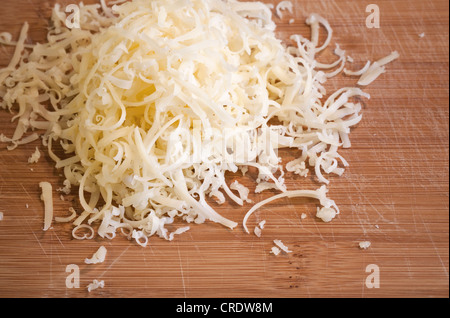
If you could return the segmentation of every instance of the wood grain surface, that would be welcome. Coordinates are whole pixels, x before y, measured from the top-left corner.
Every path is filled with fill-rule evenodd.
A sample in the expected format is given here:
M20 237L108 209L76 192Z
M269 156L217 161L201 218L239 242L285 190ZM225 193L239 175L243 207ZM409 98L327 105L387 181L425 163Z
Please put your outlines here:
M263 219L268 222L261 238L245 234L241 226L232 231L213 223L192 226L191 230L169 242L153 236L147 249L125 239L80 241L71 239L71 225L54 224L51 230L43 232L43 210L38 183L45 180L59 187L63 179L46 155L37 164L29 165L27 160L39 142L9 152L4 144L0 145L0 210L5 215L0 224L0 297L299 297L449 297L449 33L448 0L375 1L337 0L294 0L295 13L277 21L279 36L286 40L290 34L298 33L309 36L309 30L303 22L310 13L317 12L327 18L335 32L333 43L339 43L355 60L355 69L363 66L365 61L378 59L397 49L401 58L387 66L388 72L365 89L373 98L365 103L363 120L353 131L351 137L353 147L341 152L350 164L345 175L331 178L330 195L341 208L341 214L332 223L326 224L314 217L316 205L313 201L301 199L280 200L259 210L249 221L250 228ZM43 41L51 9L56 1L22 0L3 0L0 12L0 32L9 31L16 39L23 22L30 22L30 40ZM365 27L366 6L374 2L380 7L381 25L378 30ZM81 273L80 289L66 289L66 267L69 263L79 265ZM241 207L231 204L217 207L218 212L241 223L244 214L252 205ZM318 188L316 179L287 175L287 189ZM366 268L371 263L380 268L380 289L366 288ZM91 256L103 243L108 249L107 261L98 265L85 265L84 259ZM15 125L10 122L12 115L2 110L0 114L0 131L11 137ZM292 250L292 254L275 256L269 253L275 239L280 239ZM65 216L74 196L68 196L64 202L55 197L55 216ZM327 83L329 89L356 84L355 79L340 76ZM0 65L5 67L12 55L12 49L0 46ZM86 286L95 279L105 280L105 288L88 293ZM255 202L270 197L271 193L250 195ZM367 240L373 244L368 250L359 250L358 243ZM255 189L252 173L241 182ZM285 152L286 160L295 156L295 152ZM308 217L301 220L301 213L306 213ZM296 19L292 25L287 22L292 18Z

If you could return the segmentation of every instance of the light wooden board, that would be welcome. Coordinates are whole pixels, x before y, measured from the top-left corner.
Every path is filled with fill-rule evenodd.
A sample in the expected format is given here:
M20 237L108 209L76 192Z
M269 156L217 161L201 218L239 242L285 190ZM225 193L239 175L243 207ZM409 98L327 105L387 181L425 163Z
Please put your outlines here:
M112 241L97 239L82 242L71 239L70 225L55 225L47 232L43 232L43 211L38 183L44 179L57 186L63 180L47 155L36 165L31 166L26 162L38 143L9 152L0 144L0 209L4 214L4 220L0 222L0 297L449 297L449 243L449 141L448 2L444 0L426 1L397 1L377 0L381 16L381 28L369 29L365 27L367 1L334 0L330 1L294 0L295 13L279 21L279 36L285 39L293 33L310 34L304 22L308 14L318 12L328 19L335 32L333 43L338 42L355 60L355 69L363 66L367 59L376 60L397 49L402 58L387 66L388 71L365 90L373 96L365 103L364 118L351 135L353 147L341 152L351 165L343 177L332 177L329 194L341 207L341 214L333 223L325 224L314 218L315 202L301 199L282 200L261 209L248 223L252 227L264 218L268 222L261 238L245 234L241 227L232 231L211 223L196 226L170 243L153 236L149 247L143 248L120 237ZM16 38L24 20L30 23L30 38L42 41L53 1L26 0L3 0L0 11L0 31L10 31ZM66 266L70 264L78 264L81 270L81 289L66 289ZM380 269L380 289L369 289L365 287L366 267L375 263ZM242 217L251 205L243 207L229 204L217 208L218 212L241 223ZM83 262L103 243L109 250L104 264L87 266ZM319 184L313 179L287 176L288 189L316 188ZM280 239L293 250L293 254L276 256L269 254L273 239ZM12 134L14 125L10 123L11 115L0 111L0 130L8 136ZM328 84L329 89L355 84L355 80L341 76ZM105 288L88 294L85 287L94 279L105 280ZM55 199L55 215L65 215L70 203ZM1 46L0 65L6 65L13 51ZM358 241L367 240L372 242L370 249L363 251L358 248ZM255 202L268 197L268 193L250 196ZM250 176L240 180L255 189ZM296 153L288 152L285 157L293 158ZM307 213L308 217L301 221L301 213ZM293 16L295 23L287 23ZM425 38L417 36L424 31Z

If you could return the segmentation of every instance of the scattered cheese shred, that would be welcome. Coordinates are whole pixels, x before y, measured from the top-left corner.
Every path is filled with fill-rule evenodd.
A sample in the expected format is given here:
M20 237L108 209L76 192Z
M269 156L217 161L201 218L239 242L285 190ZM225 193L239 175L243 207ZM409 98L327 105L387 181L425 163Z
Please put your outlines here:
M72 235L75 239L82 240L88 239L89 240L93 238L95 234L95 233L94 229L90 226L86 224L82 224L77 226L72 230ZM86 229L90 232L89 233L88 235L87 233L81 236L76 233L81 229Z
M272 253L277 256L278 255L282 252L281 251L278 247L275 246L271 248L271 253Z
M316 217L322 219L322 221L327 223L332 221L336 216L336 212L334 209L325 207L321 209L318 208L317 210Z
M41 156L41 154L38 148L36 147L35 151L28 160L28 163L37 163Z
M287 10L292 14L293 12L293 5L291 1L282 1L278 3L276 7L276 13L279 18L282 19L283 17L282 11Z
M76 218L77 214L73 207L70 207L69 210L70 213L71 211L71 215L67 217L55 217L54 220L59 223L65 223L69 222L74 219Z
M88 264L94 264L103 263L105 260L107 252L107 249L103 246L101 246L94 255L90 259L88 258L85 259L85 263Z
M258 170L259 191L273 187L283 193L255 205L244 217L244 229L250 215L263 205L284 197L314 197L324 206L317 215L327 221L339 212L334 202L326 198L326 186L316 191L288 190L284 182L284 170L277 150L284 148L298 149L303 153L287 169L306 177L308 170L306 166L312 167L318 182L329 184L325 174L341 175L348 164L338 152L339 147L350 147L349 135L352 127L361 121L361 104L353 101L354 97L371 97L358 88L344 87L330 94L324 87L326 80L344 70L347 58L343 49L336 45L336 61L329 64L319 62L319 54L331 44L333 31L326 19L317 14L311 14L306 22L311 27L311 40L297 34L291 37L293 45L286 45L276 37L276 27L269 6L259 2L244 2L233 0L147 0L117 1L110 7L102 0L100 5L80 5L81 28L66 28L66 14L59 4L54 6L46 43L26 44L29 25L24 23L17 42L7 33L0 34L0 43L16 46L9 65L0 70L0 107L15 113L16 128L11 137L0 134L0 141L8 143L9 150L41 138L57 169L62 169L66 182L57 190L67 194L76 186L82 210L73 222L75 239L91 239L95 235L93 224L98 225L98 236L112 240L118 230L124 230L142 246L147 246L149 237L156 235L169 241L178 232L170 234L164 227L178 217L188 223L216 222L232 229L239 224L215 211L206 200L212 196L221 204L228 198L240 204L249 201L247 188L237 183L228 186L224 175L253 167ZM399 56L394 54L375 63L361 75L360 85L366 85L385 71L383 65ZM44 230L50 227L52 215L50 187L44 186L46 209ZM275 9L281 18L283 10L293 11L292 1L281 1ZM328 34L321 44L320 31L323 26ZM58 158L56 147L64 149L65 158ZM77 235L80 230L88 230L89 234Z
M293 252L289 250L287 246L283 244L281 240L275 240L273 241L276 246L286 253L291 253Z
M44 203L45 216L44 217L44 226L43 230L46 231L50 228L52 222L53 216L53 205L52 188L51 184L47 182L40 182L39 185L42 190L41 199Z
M169 234L169 241L172 241L173 240L175 235L179 235L191 229L190 228L189 226L185 226L187 227L183 227L179 228L173 232Z
M230 185L230 189L238 191L240 199L241 204L242 206L242 202L245 201L248 203L252 203L253 202L249 199L248 198L249 192L250 192L248 188L241 184L236 180Z
M396 50L389 55L375 62L366 69L361 76L358 82L358 85L364 86L368 85L378 78L380 75L386 72L384 65L385 65L391 62L399 57L399 54Z
M90 292L99 288L104 288L105 285L103 280L100 281L96 280L92 280L94 281L87 286L88 292Z
M266 222L264 219L263 221L261 221L256 227L255 225L254 233L256 236L261 237L262 231L264 229Z
M55 191L61 192L67 195L68 194L70 193L71 189L71 182L67 179L63 181L63 186L65 187L59 188Z
M262 220L264 221L261 221L258 225L260 229L264 229L266 222L266 220Z
M329 199L326 197L327 189L324 185L319 189L314 191L310 190L304 190L288 191L284 193L277 195L273 196L254 205L247 213L244 218L243 222L243 226L246 232L249 233L249 231L246 224L248 219L256 210L265 205L273 201L284 198L307 197L317 199L323 207L317 215L326 222L329 222L333 218L340 212L334 201Z
M3 212L0 212L0 221L2 221L4 216Z
M371 246L371 242L367 241L362 241L364 242L360 242L359 245L360 248L365 250L369 248Z

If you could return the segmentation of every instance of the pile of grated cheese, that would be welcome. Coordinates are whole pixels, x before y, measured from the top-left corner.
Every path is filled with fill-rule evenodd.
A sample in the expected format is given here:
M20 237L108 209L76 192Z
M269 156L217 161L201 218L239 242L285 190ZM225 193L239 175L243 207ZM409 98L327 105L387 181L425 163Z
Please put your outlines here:
M180 218L188 223L204 223L207 219L233 229L239 224L217 213L206 201L211 197L221 204L228 198L241 206L248 201L249 189L238 183L229 183L226 172L247 171L249 166L258 169L258 192L274 188L282 193L256 205L244 216L243 227L248 232L246 221L256 209L276 199L288 197L312 197L320 203L317 216L329 222L340 212L337 205L327 197L328 174L342 175L348 164L338 151L340 147L350 147L349 130L362 120L361 105L353 97L371 97L357 87L343 87L328 96L323 85L327 79L344 71L347 53L336 45L336 61L330 64L319 62L317 56L330 45L332 34L331 27L323 17L313 13L306 22L311 28L311 39L293 34L289 47L278 38L269 5L258 2L242 2L234 0L134 0L129 2L117 1L113 6L80 4L80 28L66 28L66 12L58 5L54 7L46 43L26 44L28 24L24 24L16 43L8 33L0 34L0 43L14 45L16 50L8 66L0 70L0 106L15 113L16 130L11 137L0 135L0 141L9 143L8 150L33 141L40 137L50 156L64 173L64 194L77 189L83 211L62 220L74 222L73 236L79 239L94 238L94 223L99 236L111 239L120 231L146 247L149 236L156 235L169 240L190 228L188 226L170 234L165 226ZM317 190L287 190L283 176L287 170L306 177L309 166L313 169L318 182L325 184ZM299 151L299 157L284 167L278 154L280 148L293 148ZM43 182L47 206L45 229L50 227L50 187ZM375 64L375 75L353 72L371 80L383 72L385 62ZM319 43L321 29L327 32L326 41ZM57 156L56 147L64 149L64 159ZM283 2L283 9L291 9Z

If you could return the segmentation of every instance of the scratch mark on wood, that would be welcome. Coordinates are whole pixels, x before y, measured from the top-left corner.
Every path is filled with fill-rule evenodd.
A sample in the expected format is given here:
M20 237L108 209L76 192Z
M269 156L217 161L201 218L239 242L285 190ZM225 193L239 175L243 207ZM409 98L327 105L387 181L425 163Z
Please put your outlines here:
M180 252L179 246L177 246L178 256L179 257L180 269L182 281L182 284L184 296L185 299L187 297L186 290L185 282L184 277L183 269L182 260Z

